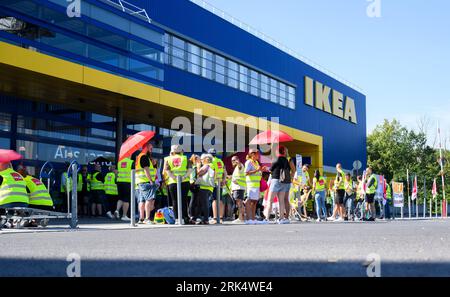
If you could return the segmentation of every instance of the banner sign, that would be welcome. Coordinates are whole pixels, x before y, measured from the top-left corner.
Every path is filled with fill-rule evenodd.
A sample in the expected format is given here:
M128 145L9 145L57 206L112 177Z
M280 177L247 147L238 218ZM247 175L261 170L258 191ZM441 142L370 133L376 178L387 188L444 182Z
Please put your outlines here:
M392 189L393 197L394 207L403 207L404 205L404 185L403 183L393 182L392 185Z
M302 173L303 162L302 155L297 154L296 157L296 168L297 176L300 176Z

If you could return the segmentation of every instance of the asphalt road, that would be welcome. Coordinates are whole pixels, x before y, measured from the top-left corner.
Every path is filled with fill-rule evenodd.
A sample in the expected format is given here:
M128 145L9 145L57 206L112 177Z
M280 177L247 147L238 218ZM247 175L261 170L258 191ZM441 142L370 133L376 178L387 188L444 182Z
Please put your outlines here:
M192 226L161 228L142 228L131 230L124 225L105 230L98 228L83 228L77 231L66 231L23 233L3 232L0 236L0 276L66 276L67 256L73 253L80 255L81 276L174 276L178 277L213 276L367 276L366 267L368 254L379 254L381 276L450 276L450 220L418 221L406 221L363 223L302 223L287 225L245 226L247 225Z

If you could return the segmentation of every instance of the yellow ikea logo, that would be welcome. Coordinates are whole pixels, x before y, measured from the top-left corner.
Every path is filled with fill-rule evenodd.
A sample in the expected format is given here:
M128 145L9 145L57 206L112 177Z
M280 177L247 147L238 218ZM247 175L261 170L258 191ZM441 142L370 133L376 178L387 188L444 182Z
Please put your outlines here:
M344 100L344 95L338 91L334 90L327 86L306 76L305 77L305 104L312 106L318 109L334 115L341 118L351 122L357 125L357 118L356 114L355 103L353 99L345 95L345 103ZM331 104L330 101L330 93L331 95Z

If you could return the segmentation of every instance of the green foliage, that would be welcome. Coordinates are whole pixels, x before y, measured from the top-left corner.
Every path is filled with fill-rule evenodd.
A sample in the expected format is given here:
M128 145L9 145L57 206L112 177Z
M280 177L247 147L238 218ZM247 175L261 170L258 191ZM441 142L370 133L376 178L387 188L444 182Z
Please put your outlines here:
M386 119L382 125L378 125L372 133L368 137L367 141L368 165L373 168L375 173L384 175L388 181L396 181L405 183L405 191L407 188L407 169L409 169L410 177L411 182L416 174L418 177L419 201L423 201L424 191L424 177L426 182L427 198L431 197L431 191L434 178L438 179L439 192L441 193L440 167L438 163L439 155L439 151L427 145L427 135L421 132L417 132L410 130L403 126L396 120L390 122ZM450 187L446 187L446 197L450 199ZM445 173L450 169L447 161ZM449 152L446 152L446 157L450 157ZM412 183L410 182L410 191L411 193Z

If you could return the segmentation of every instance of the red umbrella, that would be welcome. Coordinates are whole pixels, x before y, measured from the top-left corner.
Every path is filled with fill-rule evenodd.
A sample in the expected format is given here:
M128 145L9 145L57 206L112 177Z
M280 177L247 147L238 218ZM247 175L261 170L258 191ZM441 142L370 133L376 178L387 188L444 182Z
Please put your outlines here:
M254 137L250 143L250 145L257 145L273 143L278 143L294 141L292 137L286 133L281 131L273 131L269 130L259 134L255 137Z
M155 132L151 131L142 131L140 132L135 134L129 137L122 145L120 150L119 161L123 160L125 158L130 157L133 153L142 148L142 146L152 139L155 135Z
M9 162L14 160L18 160L22 158L22 155L14 151L10 150L8 150L0 149L0 163L4 163Z

